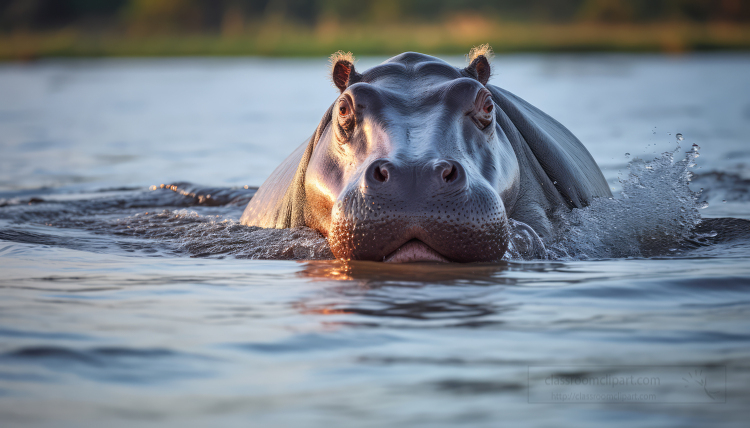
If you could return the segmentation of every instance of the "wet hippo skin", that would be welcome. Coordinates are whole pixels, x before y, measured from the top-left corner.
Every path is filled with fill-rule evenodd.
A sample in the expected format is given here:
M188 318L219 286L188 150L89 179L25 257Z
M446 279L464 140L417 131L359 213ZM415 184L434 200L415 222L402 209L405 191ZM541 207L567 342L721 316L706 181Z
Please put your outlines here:
M332 80L341 93L324 115L313 136L289 156L264 183L245 209L241 221L245 225L273 228L313 227L326 237L336 258L399 262L422 261L463 262L499 260L507 250L514 228L522 228L526 234L546 238L555 235L554 212L584 207L595 197L612 197L606 182L593 158L577 138L561 124L512 93L487 83L491 72L489 47L483 46L471 51L467 68L457 68L437 58L414 52L403 53L360 73L351 55L338 53L332 57Z

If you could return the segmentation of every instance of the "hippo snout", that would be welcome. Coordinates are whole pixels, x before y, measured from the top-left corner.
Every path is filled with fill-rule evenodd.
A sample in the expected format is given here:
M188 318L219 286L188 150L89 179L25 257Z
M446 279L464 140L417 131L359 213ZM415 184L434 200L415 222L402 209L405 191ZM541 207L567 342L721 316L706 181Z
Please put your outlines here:
M507 248L508 222L502 201L496 192L487 185L469 180L465 169L460 162L442 159L418 164L401 163L386 159L377 159L365 169L360 185L351 187L337 200L332 213L332 225L329 241L334 255L341 259L400 261L495 261L501 258Z

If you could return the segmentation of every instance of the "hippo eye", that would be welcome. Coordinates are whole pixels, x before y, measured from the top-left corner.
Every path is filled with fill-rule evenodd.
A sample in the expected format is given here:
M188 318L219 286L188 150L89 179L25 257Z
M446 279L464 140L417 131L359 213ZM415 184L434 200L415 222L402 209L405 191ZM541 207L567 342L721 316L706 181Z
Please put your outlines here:
M483 112L486 114L490 114L493 110L494 104L493 106L492 100L488 98L483 108Z
M479 128L483 130L487 128L492 122L494 106L491 95L488 90L482 90L477 96L476 103L473 112L473 120Z
M340 117L345 118L349 117L351 115L352 111L351 104L347 98L344 98L339 101L338 108L338 112Z
M339 112L340 116L344 117L349 115L350 113L350 108L346 102L342 101L339 105Z
M354 127L355 120L351 102L348 97L344 97L339 102L337 106L338 116L337 122L341 135L344 139L348 139Z

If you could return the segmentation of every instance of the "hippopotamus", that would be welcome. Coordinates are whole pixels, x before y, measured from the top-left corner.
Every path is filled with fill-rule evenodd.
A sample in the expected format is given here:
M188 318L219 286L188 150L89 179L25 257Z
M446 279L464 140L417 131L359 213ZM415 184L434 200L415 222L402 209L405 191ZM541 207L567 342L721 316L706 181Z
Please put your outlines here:
M240 220L245 225L266 228L292 228L305 226L316 230L326 237L334 256L343 260L467 262L491 262L501 260L518 233L539 241L553 238L558 228L554 212L584 207L597 197L612 197L609 187L594 159L578 139L560 123L516 95L490 84L492 51L485 45L471 50L466 68L455 67L436 57L414 52L405 52L363 72L356 71L352 54L339 52L332 56L331 77L339 95L323 116L312 137L293 152L262 185L247 206Z

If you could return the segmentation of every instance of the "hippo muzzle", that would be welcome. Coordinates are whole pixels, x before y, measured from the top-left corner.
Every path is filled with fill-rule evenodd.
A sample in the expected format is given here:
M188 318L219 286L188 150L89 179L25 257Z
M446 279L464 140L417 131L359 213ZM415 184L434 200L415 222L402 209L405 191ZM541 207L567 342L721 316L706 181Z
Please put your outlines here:
M445 262L494 261L501 258L507 248L508 223L502 200L496 192L479 181L471 180L461 163L451 160L437 160L425 162L398 163L387 159L378 159L365 168L360 178L343 193L332 209L332 227L328 237L332 252L337 258L394 262L430 261Z

